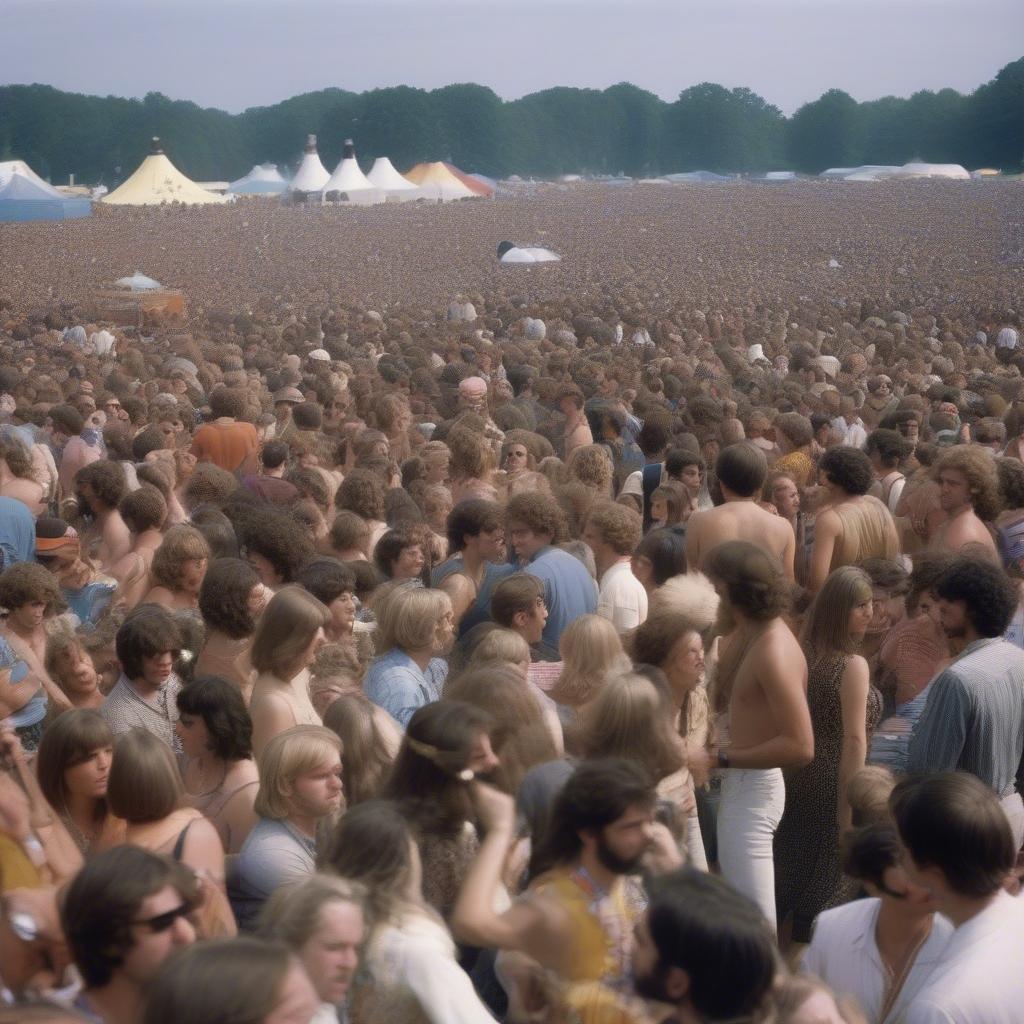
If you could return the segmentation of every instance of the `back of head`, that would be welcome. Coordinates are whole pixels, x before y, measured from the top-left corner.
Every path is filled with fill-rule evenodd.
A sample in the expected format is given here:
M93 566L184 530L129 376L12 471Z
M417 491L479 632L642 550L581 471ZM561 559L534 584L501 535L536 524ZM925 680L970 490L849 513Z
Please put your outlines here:
M939 598L948 602L964 602L966 616L980 637L992 638L1002 636L1008 627L1018 604L1019 599L1016 585L1005 572L982 557L958 557L935 582L935 592Z
M712 582L723 584L730 606L748 618L760 621L766 621L779 616L789 607L790 593L788 582L777 561L762 549L746 541L728 541L713 548L708 555L704 568Z
M719 455L715 464L715 473L720 484L739 497L748 498L760 493L767 475L767 460L761 449L752 444L744 442L726 447Z

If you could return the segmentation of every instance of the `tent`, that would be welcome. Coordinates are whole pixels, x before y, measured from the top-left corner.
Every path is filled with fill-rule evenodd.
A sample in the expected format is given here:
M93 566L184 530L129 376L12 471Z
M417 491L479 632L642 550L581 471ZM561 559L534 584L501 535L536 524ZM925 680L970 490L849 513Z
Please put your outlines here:
M537 246L529 247L515 246L512 242L504 241L498 244L497 252L500 264L531 264L561 261L561 256L546 248Z
M373 185L384 193L387 200L396 201L407 201L422 198L422 191L418 186L401 175L394 167L389 158L385 157L378 157L366 178Z
M890 177L899 169L895 166L889 165L862 165L857 167L843 168L831 168L821 173L819 177L831 180L864 181L875 181Z
M7 184L13 174L17 173L33 181L37 184L46 186L48 183L37 174L32 169L25 161L19 160L8 161L0 162L0 186Z
M149 291L158 290L163 287L160 283L136 270L134 275L116 280L114 283L115 287L127 289L131 291Z
M758 181L775 183L784 182L789 182L797 180L797 176L795 172L791 171L770 171L761 177L753 179Z
M148 206L174 202L191 205L218 204L229 201L225 197L206 191L179 171L163 152L159 138L154 137L151 142L150 153L135 172L115 190L102 198L101 202L111 205Z
M227 191L232 194L250 195L271 194L281 194L287 190L288 184L279 172L275 164L269 163L254 166L250 172L243 177L230 183Z
M355 155L354 145L352 139L345 139L342 160L321 190L324 198L329 200L332 195L338 197L336 201L346 202L357 205L376 205L384 202L386 198L384 192L372 184L360 168Z
M299 167L289 186L290 191L294 193L312 193L319 192L329 181L330 175L322 163L317 152L316 135L311 134L307 138L304 155Z
M480 176L464 172L452 164L445 162L444 166L460 181L475 194L484 197L493 197L495 190L494 184Z
M419 164L405 173L405 177L421 188L424 198L446 202L461 199L478 197L478 193L470 188L454 175L446 164L441 162Z
M666 180L672 182L695 183L718 182L731 180L728 176L724 176L716 173L704 170L698 170L689 172L677 173L665 175Z
M961 180L970 180L970 174L959 164L935 164L918 161L914 161L905 164L894 171L894 176L905 178L943 178Z
M61 220L87 217L91 215L92 207L89 199L64 196L54 188L35 176L29 177L15 170L0 189L0 221L18 221Z

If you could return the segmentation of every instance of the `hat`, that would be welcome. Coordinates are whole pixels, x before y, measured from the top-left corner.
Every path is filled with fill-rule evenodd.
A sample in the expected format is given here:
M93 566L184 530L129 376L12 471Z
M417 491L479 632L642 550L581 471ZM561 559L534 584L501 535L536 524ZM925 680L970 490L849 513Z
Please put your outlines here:
M61 519L53 517L42 517L36 521L36 552L43 555L54 554L63 548L70 546L77 546L79 542L78 535L74 528Z
M460 395L468 399L473 399L478 400L486 397L487 391L487 384L482 378L473 376L462 380L459 385L459 391Z
M319 348L310 352L307 357L311 360L331 362L331 356L326 350Z
M286 386L279 389L273 394L274 404L284 402L296 404L300 404L304 402L304 398L302 394L296 387L290 386Z
M747 357L749 362L753 362L766 358L764 352L762 344L751 344L748 348Z

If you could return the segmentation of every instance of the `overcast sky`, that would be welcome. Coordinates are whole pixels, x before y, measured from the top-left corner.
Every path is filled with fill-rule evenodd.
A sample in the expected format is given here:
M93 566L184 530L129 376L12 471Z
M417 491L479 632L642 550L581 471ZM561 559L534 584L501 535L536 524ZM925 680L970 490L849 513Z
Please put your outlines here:
M0 84L39 82L70 91L140 97L150 90L235 112L333 85L355 91L401 84L432 88L455 82L478 82L509 99L556 85L602 88L625 79L671 100L684 88L705 81L751 88L788 113L834 86L861 100L949 86L968 93L1024 53L1024 0L518 0L130 0L0 0L4 45Z

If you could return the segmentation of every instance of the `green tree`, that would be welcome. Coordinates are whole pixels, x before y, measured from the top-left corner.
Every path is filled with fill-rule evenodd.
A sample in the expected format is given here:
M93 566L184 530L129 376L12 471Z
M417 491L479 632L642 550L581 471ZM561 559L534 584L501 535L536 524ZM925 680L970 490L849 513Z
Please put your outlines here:
M862 128L858 103L842 90L831 89L818 99L799 108L794 114L788 125L788 152L797 169L817 174L829 167L854 166L867 161L862 160Z

